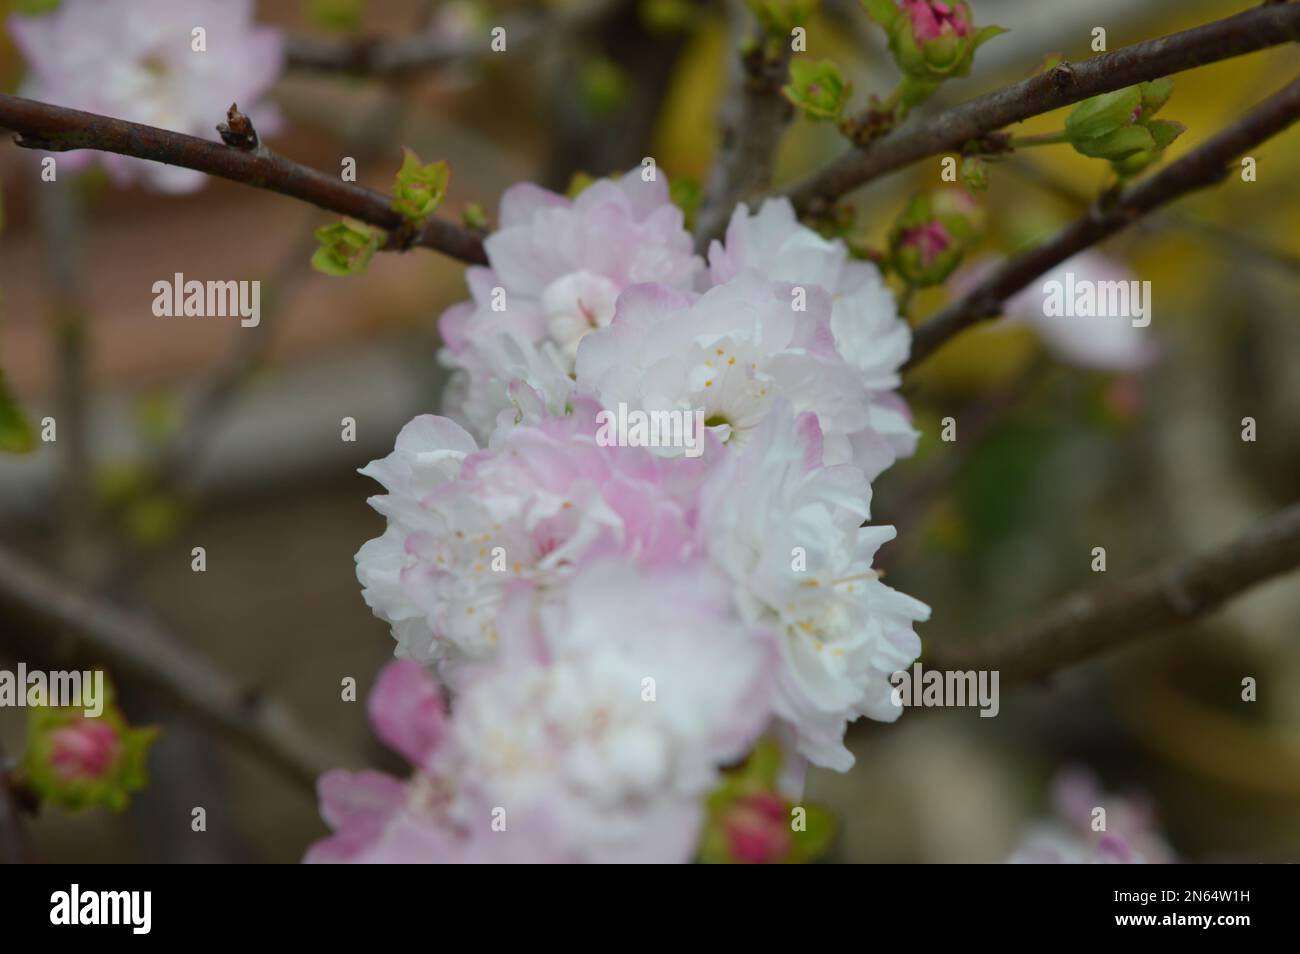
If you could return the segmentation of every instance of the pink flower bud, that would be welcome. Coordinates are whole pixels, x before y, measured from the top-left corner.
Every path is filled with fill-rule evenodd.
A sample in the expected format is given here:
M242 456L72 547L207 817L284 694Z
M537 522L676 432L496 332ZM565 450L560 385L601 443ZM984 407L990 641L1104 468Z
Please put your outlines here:
M918 43L924 43L937 38L946 32L953 33L960 38L966 37L970 31L971 26L964 6L939 0L903 0L904 12L908 14L911 21L913 34Z
M122 749L118 734L114 728L97 719L79 718L68 725L52 732L50 736L51 750L50 763L55 773L65 781L98 779L105 775L118 759Z
M779 863L787 858L793 844L786 806L778 796L770 792L759 792L742 797L729 810L723 824L731 856L736 862L756 864Z
M940 255L953 246L953 239L947 228L939 221L935 220L903 231L901 246L915 249L919 256L921 268L930 268Z

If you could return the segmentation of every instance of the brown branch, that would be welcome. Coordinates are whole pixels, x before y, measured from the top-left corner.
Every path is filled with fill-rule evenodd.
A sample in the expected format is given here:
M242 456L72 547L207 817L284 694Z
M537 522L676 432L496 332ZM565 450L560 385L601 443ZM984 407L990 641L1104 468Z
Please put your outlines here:
M760 199L771 186L779 142L793 115L793 108L780 92L787 79L790 54L788 43L781 43L779 55L769 60L764 51L766 46L760 31L759 41L752 50L742 55L733 81L734 87L723 109L730 113L722 118L723 138L696 225L697 245L706 252L709 241L722 233L738 203ZM752 15L737 2L732 15L743 24L736 32L738 38L754 25Z
M928 119L903 127L875 141L864 149L851 151L787 193L801 214L823 215L838 198L875 178L929 156L960 150L964 145L1014 123L1104 93L1251 52L1300 39L1300 3L1272 3L1189 30L1125 47L1075 64L1062 63L1050 71L967 102Z
M150 619L117 606L49 573L14 551L0 545L0 601L36 619L69 630L72 647L77 656L154 687L164 701L232 739L310 790L321 772L341 764L341 757L313 736L281 700L247 689ZM21 649L32 656L48 650L27 637ZM11 644L23 640L27 630L16 627L4 636Z
M389 241L388 248L427 247L474 265L488 263L480 236L451 222L432 218L410 241L400 240L396 232L403 223L402 216L391 208L389 197L370 189L315 170L266 151L244 151L223 144L175 132L8 95L0 94L0 126L18 133L17 145L51 151L93 149L179 166L286 195L394 232Z
M1227 600L1271 578L1300 568L1300 504L1293 504L1226 546L1135 577L1132 581L1073 596L1043 614L1008 631L965 645L928 647L926 664L948 670L999 670L1002 685L1030 681L1131 642L1135 638L1206 616Z
M1300 78L1259 104L1242 119L1158 172L1072 223L1048 241L1006 261L968 293L917 328L908 368L918 364L958 333L975 324L1000 314L1005 300L1027 286L1031 281L1083 250L1120 231L1156 209L1194 191L1219 183L1229 174L1229 162L1300 120Z

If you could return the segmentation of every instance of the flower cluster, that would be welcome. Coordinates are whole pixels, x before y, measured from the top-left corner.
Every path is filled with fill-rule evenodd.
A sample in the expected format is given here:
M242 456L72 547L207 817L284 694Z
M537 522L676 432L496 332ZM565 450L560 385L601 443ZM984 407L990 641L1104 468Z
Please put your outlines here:
M421 416L401 430L393 453L362 470L385 488L372 501L388 528L356 555L364 599L392 627L400 660L384 671L370 701L376 730L413 765L410 779L338 772L321 779L323 813L337 833L312 848L308 860L689 860L697 854L723 768L742 763L764 736L780 750L782 796L750 793L723 842L749 845L748 831L799 792L804 764L847 770L854 762L842 739L849 721L899 717L888 678L920 655L913 624L928 617L928 607L880 582L872 558L894 529L868 526L873 477L915 448L916 434L896 389L912 338L876 268L800 224L783 199L736 210L725 236L700 260L664 182L641 171L595 183L571 200L526 184L503 196L499 230L486 240L490 265L467 274L473 299L443 314L444 361L454 369L446 417ZM606 426L614 415L699 425L694 454L679 440L644 442ZM804 857L797 829L790 839L769 831L743 858Z
M64 0L55 12L37 16L12 16L9 21L10 32L31 69L21 95L46 102L212 139L214 135L213 103L238 103L263 135L275 132L280 114L260 99L284 69L283 35L278 29L255 25L253 0L138 0L120 5L99 0ZM125 156L87 151L63 153L58 162L76 170L99 161L117 186L139 182L163 192L182 193L199 189L208 178L201 172Z

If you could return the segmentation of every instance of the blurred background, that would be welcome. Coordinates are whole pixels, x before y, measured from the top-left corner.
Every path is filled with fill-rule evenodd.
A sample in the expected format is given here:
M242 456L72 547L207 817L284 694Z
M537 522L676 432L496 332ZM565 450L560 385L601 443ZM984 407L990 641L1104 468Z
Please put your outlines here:
M336 218L290 199L217 179L183 197L115 187L93 170L65 189L36 188L38 153L0 145L0 369L28 418L57 417L58 439L24 455L0 454L0 544L153 619L253 690L278 695L355 766L389 764L357 702L340 702L340 679L355 677L361 701L393 643L362 601L352 554L383 525L364 500L377 489L355 469L389 451L402 423L439 407L436 320L444 307L467 297L462 265L426 250L376 256L366 274L338 280L310 270L311 230ZM1226 541L1294 499L1300 484L1300 132L1294 129L1257 150L1258 182L1199 193L1106 244L1104 255L1152 283L1158 360L1136 373L1087 370L1046 349L1029 326L999 325L963 336L910 377L905 390L923 435L921 450L877 481L873 520L900 528L881 556L891 584L934 607L922 641L961 641L995 630L1066 595ZM812 771L808 793L840 818L835 861L990 862L1005 860L1031 821L1049 813L1049 782L1063 765L1088 765L1110 790L1146 793L1177 856L1190 861L1300 860L1300 584L1294 574L1257 589L1209 620L1003 696L999 718L982 720L975 709L912 711L890 727L860 721L850 734L859 763L848 775ZM670 177L708 178L738 19L723 1L618 0L521 5L369 0L355 33L380 37L471 30L521 12L540 14L542 27L507 56L458 57L438 67L378 79L290 68L270 94L286 119L272 149L326 172L353 155L361 182L387 192L404 144L453 168L446 216L478 201L493 215L502 189L525 178L562 191L575 171L605 176L653 156ZM149 763L151 782L125 813L44 811L28 825L38 859L52 861L294 861L324 829L311 791L122 678L119 697L131 721L164 727ZM1252 7L1227 0L972 0L976 21L1012 29L979 51L971 77L950 83L923 109L930 112L1024 77L1052 53L1087 58L1095 26L1105 27L1110 50ZM1105 165L1061 146L1028 151L993 167L975 263L1024 248L1079 215L1105 182ZM1300 52L1289 46L1180 74L1163 115L1188 125L1166 158L1180 156L1296 75ZM849 70L859 97L890 90L896 73L876 30L853 2L827 0L808 28L808 52ZM246 330L233 321L160 322L151 312L152 283L179 271L188 279L260 278L264 287L260 327ZM83 666L67 640L0 602L0 666ZM937 158L853 194L860 236L878 246L911 193L937 185ZM835 129L795 120L781 148L778 187L817 169L844 147ZM331 37L318 2L260 0L257 19L301 37ZM0 745L11 756L23 750L25 711L0 708ZM0 86L17 90L26 65L0 32ZM951 295L941 288L920 295L912 314L927 316ZM1025 123L1026 134L1060 129L1064 111ZM944 416L959 420L956 444L937 440ZM191 807L207 808L207 833L190 831ZM1240 700L1245 676L1258 680L1258 702ZM191 572L193 546L207 550L207 572ZM1107 573L1090 570L1095 546L1107 548ZM341 418L356 419L356 442L340 440ZM1240 440L1244 416L1257 420L1257 441ZM214 126L229 104L212 102Z

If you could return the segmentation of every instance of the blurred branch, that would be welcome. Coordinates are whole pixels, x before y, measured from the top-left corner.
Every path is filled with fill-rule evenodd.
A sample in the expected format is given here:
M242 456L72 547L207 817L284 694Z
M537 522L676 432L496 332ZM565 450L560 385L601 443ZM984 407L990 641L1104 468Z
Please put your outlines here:
M799 212L822 216L839 197L880 176L929 156L960 151L964 145L1012 124L1097 95L1280 44L1300 40L1300 3L1270 3L1196 28L1122 48L1078 63L1063 63L1045 73L969 101L926 120L906 126L874 141L866 148L849 152L787 193Z
M782 42L775 58L768 58L764 35L742 0L728 0L733 48L741 45L747 33L757 32L753 49L738 53L732 77L732 88L722 107L722 141L696 226L697 243L704 252L710 240L721 234L738 203L761 198L771 185L780 140L793 115L793 107L779 92L786 81L791 53L788 42Z
M1247 264L1276 269L1289 273L1300 274L1300 256L1256 238L1242 231L1190 215L1174 211L1163 211L1150 217L1147 227L1153 229L1161 226L1198 233ZM1081 190L1053 175L1036 163L1015 156L1001 163L1004 168L1047 193L1080 209L1088 209L1093 199Z
M401 37L358 37L326 38L302 36L290 36L285 44L288 67L316 71L390 77L452 65L490 52L490 38L482 36L448 39L433 32L423 32ZM538 37L546 23L546 18L533 14L523 14L503 19L499 26L505 29L508 44L524 44ZM574 17L559 16L554 18L572 27Z
M289 37L285 47L289 68L380 77L398 77L418 71L449 66L491 54L492 37L480 35L450 39L438 35L430 23L424 29L408 36L323 38L299 36ZM508 50L514 52L550 34L563 35L583 29L626 0L587 0L567 4L546 14L531 12L504 17L488 28L503 28Z
M1262 582L1300 567L1300 503L1281 511L1229 545L1136 577L1122 584L1072 596L1045 613L1009 631L967 645L931 646L926 655L927 666L950 670L999 670L1003 686L1034 680L1168 626L1186 623L1209 614L1227 600Z
M915 366L953 337L970 326L1000 314L1004 301L1041 275L1081 251L1126 228L1146 214L1193 191L1216 184L1228 176L1230 161L1292 125L1300 116L1300 79L1296 79L1252 110L1245 117L1152 176L1116 196L1104 198L1101 204L1042 244L1004 262L965 296L957 300L917 328L909 367Z
M18 794L14 787L11 772L13 765L0 747L0 864L12 864L31 863L33 859L24 823Z
M88 566L93 504L91 488L92 465L89 444L88 370L89 358L88 323L82 287L82 229L80 199L73 189L40 190L36 203L40 228L42 252L50 292L48 317L57 373L56 415L60 433L58 467L61 560L64 571L82 578Z
M120 607L46 571L10 549L0 546L0 603L11 604L30 615L72 631L73 647L78 656L112 668L114 672L155 688L163 700L238 743L309 790L320 773L341 763L340 757L308 731L282 701L241 687L234 678L186 646L152 620ZM4 635L13 643L20 638L17 629Z
M19 133L18 146L51 151L95 149L179 166L286 195L391 231L385 248L401 250L415 245L430 248L471 264L487 264L481 236L444 219L429 219L417 234L407 235L399 230L405 220L391 208L388 196L334 175L327 175L264 150L247 151L172 131L0 94L0 127Z
M297 286L312 273L307 261L315 244L308 230L305 238L295 242L266 283L265 301L259 323L255 328L240 332L234 347L200 384L185 417L148 465L142 486L148 491L169 487L177 489L188 483L202 462L216 430L243 387L264 362L283 305Z
M565 192L577 170L594 175L616 174L638 165L653 152L654 135L691 33L686 29L654 29L646 27L643 4L620 1L608 4L604 16L592 16L564 31L551 30L531 52L532 67L546 102L547 152L541 184L556 191ZM603 107L594 105L589 95L575 95L589 80L591 67L602 62L632 82L621 83L616 103ZM708 0L685 0L696 17L705 18Z

